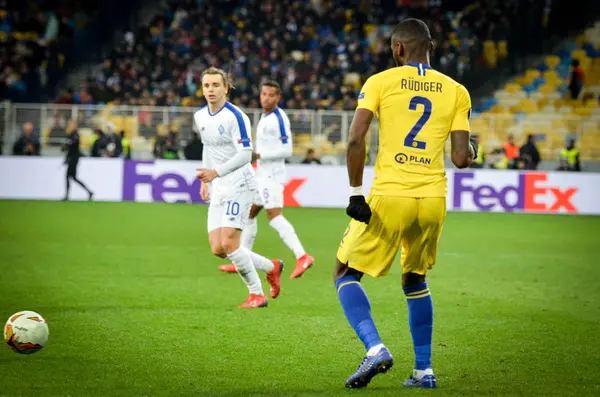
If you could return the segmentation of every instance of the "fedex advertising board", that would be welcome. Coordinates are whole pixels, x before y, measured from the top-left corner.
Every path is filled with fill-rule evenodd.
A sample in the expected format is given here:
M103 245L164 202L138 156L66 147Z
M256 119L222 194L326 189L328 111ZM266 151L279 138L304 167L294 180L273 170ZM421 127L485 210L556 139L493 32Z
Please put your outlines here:
M450 210L510 212L547 213L577 213L598 214L600 210L600 174L582 173L538 172L526 172L483 170L475 171L454 171L449 179L448 185L449 189L448 200Z
M492 170L448 170L448 211L482 211L507 212L585 214L600 214L600 174L586 173L498 171ZM94 200L103 201L167 202L202 203L199 193L201 183L195 178L196 168L201 167L201 162L164 160L154 161L125 161L118 159L95 159L85 158L80 161L77 176L95 192ZM65 167L59 158L0 157L0 198L17 199L59 199L64 196L65 184ZM287 169L287 179L284 189L284 204L289 207L316 207L345 208L348 201L348 178L345 166L290 165ZM74 182L71 186L71 200L86 200L88 195ZM368 167L364 172L365 191L369 191L374 174L373 167Z

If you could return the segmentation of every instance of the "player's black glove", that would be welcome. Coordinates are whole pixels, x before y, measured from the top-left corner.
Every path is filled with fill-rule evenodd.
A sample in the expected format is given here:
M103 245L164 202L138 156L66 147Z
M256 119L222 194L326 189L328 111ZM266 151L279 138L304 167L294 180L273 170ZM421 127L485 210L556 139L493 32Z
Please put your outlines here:
M469 141L473 149L474 155L474 156L473 160L478 158L478 144L474 137L470 136Z
M360 195L350 197L349 205L347 207L346 211L347 215L356 220L360 222L369 223L372 214L371 210L369 206L366 202L364 196Z

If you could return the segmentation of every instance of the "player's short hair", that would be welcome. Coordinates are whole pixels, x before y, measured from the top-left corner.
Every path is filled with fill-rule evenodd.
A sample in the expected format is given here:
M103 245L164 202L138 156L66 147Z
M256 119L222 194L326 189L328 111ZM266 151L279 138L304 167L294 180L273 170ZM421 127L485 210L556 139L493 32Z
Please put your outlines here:
M276 93L279 95L280 95L282 91L279 83L273 80L267 80L261 84L261 89L266 86L267 87L271 87L276 89Z
M393 41L401 41L404 45L408 53L425 53L433 49L433 43L429 29L426 23L419 19L409 18L397 24L393 29L391 37Z
M204 76L207 75L221 75L225 87L226 87L228 94L233 87L230 76L222 69L215 67L212 66L205 70L204 70L201 76L201 80L202 82Z

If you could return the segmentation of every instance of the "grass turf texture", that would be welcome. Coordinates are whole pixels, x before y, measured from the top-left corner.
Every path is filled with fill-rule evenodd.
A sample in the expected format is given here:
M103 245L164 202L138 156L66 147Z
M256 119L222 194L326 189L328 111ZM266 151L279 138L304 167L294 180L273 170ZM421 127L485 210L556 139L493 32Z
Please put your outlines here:
M215 267L223 262L211 257L206 234L206 206L160 204L0 201L0 314L4 317L24 309L39 311L50 324L50 343L36 355L21 356L5 348L0 349L0 396L40 395L49 396L127 395L172 396L277 396L422 395L428 391L403 389L400 384L411 372L413 357L405 301L400 283L401 270L397 264L388 276L377 281L367 277L364 282L381 335L395 358L395 367L388 374L377 376L364 391L346 391L343 384L363 358L363 348L344 318L333 287L331 273L339 240L348 222L343 210L287 209L285 214L295 226L307 250L316 257L316 264L302 279L288 280L295 261L261 213L256 251L271 257L279 256L287 262L281 296L266 309L237 310L248 294L239 276L220 273ZM600 318L599 217L449 213L440 244L438 264L428 279L435 303L434 362L439 387L435 395L600 395Z

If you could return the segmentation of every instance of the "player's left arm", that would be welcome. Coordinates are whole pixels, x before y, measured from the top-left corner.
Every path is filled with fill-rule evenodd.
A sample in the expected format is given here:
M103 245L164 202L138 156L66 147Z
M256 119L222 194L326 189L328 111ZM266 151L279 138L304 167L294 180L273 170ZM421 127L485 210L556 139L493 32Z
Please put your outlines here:
M275 148L267 153L261 153L257 154L256 158L266 160L274 160L285 159L291 157L293 153L293 143L289 119L286 117L282 117L280 121L279 118L277 124L278 131L280 138Z
M477 144L470 135L471 98L468 92L464 86L460 85L457 91L456 111L451 127L451 159L454 165L458 168L465 168L469 167L477 156Z

